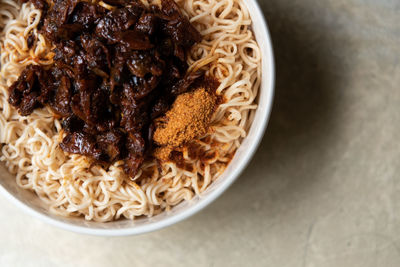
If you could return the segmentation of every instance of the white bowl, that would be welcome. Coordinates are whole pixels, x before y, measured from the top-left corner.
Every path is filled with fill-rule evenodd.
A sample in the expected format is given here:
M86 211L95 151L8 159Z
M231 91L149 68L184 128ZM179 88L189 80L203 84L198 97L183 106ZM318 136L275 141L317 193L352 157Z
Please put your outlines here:
M198 212L212 202L224 192L238 177L247 165L255 152L263 136L269 118L273 100L274 82L274 67L273 52L269 32L261 10L256 1L257 0L246 0L245 2L251 15L253 24L252 28L262 52L262 80L261 87L258 98L258 107L248 135L244 140L242 144L237 151L233 159L225 171L200 197L196 196L190 201L184 202L175 207L170 212L165 212L151 218L141 218L134 221L128 220L121 220L113 222L103 223L87 221L81 218L65 218L50 214L46 207L34 193L20 188L16 185L15 177L7 172L6 168L0 164L0 171L2 174L0 180L0 192L18 207L30 214L52 225L68 230L80 233L104 236L120 236L140 234L163 228L181 221Z

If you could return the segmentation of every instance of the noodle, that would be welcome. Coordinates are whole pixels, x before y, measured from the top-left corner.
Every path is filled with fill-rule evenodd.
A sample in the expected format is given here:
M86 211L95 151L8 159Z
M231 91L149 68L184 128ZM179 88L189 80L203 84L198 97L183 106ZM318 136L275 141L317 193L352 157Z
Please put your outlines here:
M57 146L62 138L62 127L49 108L37 109L30 116L22 117L8 102L8 88L18 77L24 67L30 64L52 65L52 47L36 29L42 12L34 8L32 4L19 5L12 0L3 0L0 5L0 46L1 50L0 63L0 140L2 144L0 161L4 161L10 173L15 174L17 184L22 188L32 190L48 205L51 212L64 216L83 216L87 220L106 222L124 217L130 219L140 216L153 216L178 204L184 200L189 200L196 194L201 194L225 169L249 129L251 113L257 108L255 101L261 81L261 53L250 29L251 21L248 11L242 0L177 0L178 4L203 36L202 42L194 46L187 59L191 70L203 69L220 81L217 93L224 96L225 102L219 106L212 120L211 130L195 143L207 153L207 160L191 159L186 148L183 152L184 164L190 168L180 168L174 162L163 163L159 171L155 160L144 163L134 180L128 179L122 168L123 161L116 162L106 170L98 165L93 165L85 156L65 153ZM38 37L32 48L28 49L27 38L32 31ZM109 9L114 8L102 2L98 2Z

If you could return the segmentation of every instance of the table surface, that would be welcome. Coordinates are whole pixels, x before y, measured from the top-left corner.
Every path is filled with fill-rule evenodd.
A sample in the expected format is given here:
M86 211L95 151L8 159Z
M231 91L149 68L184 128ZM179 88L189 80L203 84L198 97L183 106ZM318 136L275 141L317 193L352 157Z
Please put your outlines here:
M163 230L141 236L118 238L104 238L74 234L47 225L23 213L0 196L0 266L254 266L345 267L400 266L400 64L400 0L260 0L261 4L269 24L275 48L277 68L276 98L270 123L262 144L248 168L234 185L219 199L200 213L183 222Z

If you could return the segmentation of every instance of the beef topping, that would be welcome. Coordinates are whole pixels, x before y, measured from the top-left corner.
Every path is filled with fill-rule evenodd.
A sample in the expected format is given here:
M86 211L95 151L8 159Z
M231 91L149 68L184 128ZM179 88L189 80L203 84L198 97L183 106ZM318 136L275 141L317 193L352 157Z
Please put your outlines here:
M161 6L152 5L146 8L139 0L104 0L102 5L95 4L90 1L66 0L29 0L37 8L42 10L43 17L38 30L54 47L54 64L50 66L27 66L18 79L9 89L9 103L16 107L21 115L26 116L30 114L37 108L48 106L62 119L62 125L66 135L60 145L64 151L89 157L100 163L110 164L118 160L125 160L124 170L131 177L135 176L151 146L154 127L153 120L165 114L177 96L187 91L189 87L201 74L197 73L187 73L186 52L197 42L201 41L201 36L179 9L174 0L161 0ZM34 35L27 40L31 47L34 42ZM113 7L107 9L107 4Z

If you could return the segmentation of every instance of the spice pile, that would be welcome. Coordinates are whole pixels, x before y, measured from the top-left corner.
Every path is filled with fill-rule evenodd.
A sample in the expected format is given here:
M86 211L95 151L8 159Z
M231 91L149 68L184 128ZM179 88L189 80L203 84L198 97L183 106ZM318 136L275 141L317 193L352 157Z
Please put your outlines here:
M173 105L171 110L168 111L165 116L159 119L156 124L157 128L154 134L154 140L160 147L155 150L155 157L163 161L169 160L171 152L190 141L207 133L211 118L217 106L217 96L211 92L207 92L205 88L199 88L194 91L182 94L178 96Z

